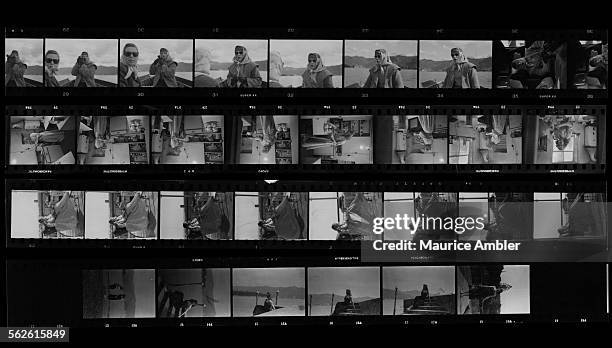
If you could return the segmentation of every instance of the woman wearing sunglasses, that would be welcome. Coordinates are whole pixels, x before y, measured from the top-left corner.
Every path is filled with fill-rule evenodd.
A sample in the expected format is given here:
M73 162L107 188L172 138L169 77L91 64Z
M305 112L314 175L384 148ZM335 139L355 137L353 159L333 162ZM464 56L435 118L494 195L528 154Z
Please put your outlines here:
M258 67L249 57L247 49L242 46L235 46L235 54L232 65L229 67L227 79L222 83L222 87L243 88L262 88L262 79L259 72Z
M477 68L476 65L468 61L461 48L451 48L451 55L452 61L450 66L446 71L446 77L443 84L443 88L480 88L477 72Z
M334 88L332 80L332 75L329 71L324 65L320 54L316 53L309 53L308 58L308 64L302 76L302 88Z
M376 49L374 55L376 63L369 71L369 76L364 84L363 88L404 88L404 84L400 72L401 68L392 62L385 49Z
M119 87L141 87L140 79L139 81L138 77L138 57L139 53L138 49L136 45L132 43L127 43L124 47L120 62L119 69Z
M44 87L60 87L60 85L55 75L56 75L59 68L60 57L57 51L53 50L46 51L45 57L44 74L45 72L44 81Z

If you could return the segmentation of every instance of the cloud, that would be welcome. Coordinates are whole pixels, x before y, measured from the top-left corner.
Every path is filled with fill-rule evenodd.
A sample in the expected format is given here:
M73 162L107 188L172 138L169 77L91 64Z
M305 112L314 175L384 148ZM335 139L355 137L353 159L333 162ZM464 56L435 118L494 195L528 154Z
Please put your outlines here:
M45 39L45 50L55 50L59 53L60 59L60 68L71 67L75 64L77 59L83 51L88 52L91 61L100 66L117 66L117 39Z
M217 62L223 62L227 63L232 62L234 55L234 49L236 45L245 46L252 61L267 61L268 57L268 40L233 40L235 39L221 40L210 39L208 40L195 40L196 49L201 48L208 48L211 52L211 60Z
M270 40L270 50L279 51L286 67L301 68L306 67L309 53L318 53L321 55L323 62L326 66L341 65L343 60L343 44L341 40Z
M467 41L445 40L437 40L433 41L425 40L420 40L420 54L419 59L428 59L438 61L451 60L450 54L450 50L455 47L462 48L466 56L472 58L484 58L492 56L492 41Z
M43 39L31 39L13 38L9 38L5 40L5 54L10 54L12 50L17 50L19 53L20 59L29 66L38 65L43 65Z
M392 55L417 56L417 40L411 40L409 41L405 40L345 40L345 56L356 56L370 58L374 58L374 50L379 49L386 49L389 54Z
M257 286L286 287L291 286L304 287L305 281L305 270L302 268L238 268L234 270L233 278L234 280L234 286Z
M318 294L333 293L341 295L345 294L346 289L351 289L353 297L370 297L377 298L380 296L379 279L379 267L322 267L320 268L309 268L308 273L308 294Z

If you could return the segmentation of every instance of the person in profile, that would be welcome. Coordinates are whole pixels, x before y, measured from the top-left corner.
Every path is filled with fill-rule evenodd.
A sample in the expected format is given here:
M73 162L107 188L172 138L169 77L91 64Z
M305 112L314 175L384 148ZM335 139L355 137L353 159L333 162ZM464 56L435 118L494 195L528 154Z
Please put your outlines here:
M77 59L77 61L72 69L71 74L77 78L74 81L73 87L96 87L95 76L96 71L97 67L90 59L88 52L83 51Z
M119 69L119 87L141 87L141 83L138 77L138 59L139 53L138 49L136 45L132 43L126 43L123 49L122 55L120 60Z
M210 50L204 48L200 48L195 51L195 70L194 87L202 87L206 88L215 87L219 87L219 80L215 79L210 76L210 62L211 54Z
M276 308L273 301L272 300L270 292L267 292L266 294L266 298L263 305L265 312L268 312L276 309Z
M160 53L154 62L150 65L149 73L153 78L152 86L155 87L172 87L170 88L178 87L178 84L175 75L178 64L172 58L166 48L161 48Z
M269 79L268 86L271 88L281 88L285 87L280 83L280 78L282 75L284 67L284 63L280 54L280 52L276 51L271 51L269 58L270 58L269 65Z
M222 87L237 88L262 88L262 80L257 66L251 59L245 46L236 45L234 50L235 55L233 61L228 70L227 79L222 83Z
M369 75L363 87L364 88L404 88L404 84L400 72L401 68L392 62L385 49L377 49L374 54L376 63L369 71Z
M477 72L477 68L476 65L468 61L461 48L451 48L451 55L452 61L450 66L446 70L446 76L443 84L443 88L473 89L480 88Z
M24 74L28 66L20 59L18 50L13 50L10 55L7 55L7 59L5 65L5 87L27 87L24 77Z
M45 55L44 76L44 87L61 87L56 77L56 75L59 69L59 65L60 59L58 52L54 50L48 50Z
M332 79L332 75L330 71L326 68L323 62L321 55L318 53L308 53L308 63L306 68L302 76L302 88L334 88Z

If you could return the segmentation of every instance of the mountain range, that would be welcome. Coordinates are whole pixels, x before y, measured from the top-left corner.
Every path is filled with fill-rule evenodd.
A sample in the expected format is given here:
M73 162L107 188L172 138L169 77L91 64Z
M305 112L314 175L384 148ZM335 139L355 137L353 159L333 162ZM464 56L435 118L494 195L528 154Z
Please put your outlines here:
M42 75L44 70L44 67L40 65L31 65L33 66L28 65L26 72L27 75Z
M255 297L258 290L260 298L265 298L265 294L269 291L273 299L275 298L277 289L279 292L279 298L291 298L304 299L305 293L305 289L302 287L290 286L292 287L279 287L257 286L237 286L233 288L233 295L240 296L250 296Z
M300 76L304 73L305 67L296 68L284 66L282 75L285 76ZM342 65L335 65L333 66L328 66L326 67L327 69L332 75L337 76L341 76L342 74Z
M427 59L421 59L419 62L419 69L422 71L430 71L434 72L439 71L445 71L451 65L450 60L439 61L435 61ZM480 71L492 71L492 57L485 58L468 58L468 61L476 65L479 72Z
M328 293L324 294L315 294L309 295L309 299L312 303L313 306L331 305L332 294ZM357 303L373 299L372 297L353 297L353 303ZM334 303L342 302L345 295L334 294ZM307 304L310 305L310 302Z
M375 58L369 58L358 56L344 56L344 67L365 67L370 68L376 64ZM391 57L391 61L398 66L403 69L417 69L418 57L416 56L412 56L396 55Z

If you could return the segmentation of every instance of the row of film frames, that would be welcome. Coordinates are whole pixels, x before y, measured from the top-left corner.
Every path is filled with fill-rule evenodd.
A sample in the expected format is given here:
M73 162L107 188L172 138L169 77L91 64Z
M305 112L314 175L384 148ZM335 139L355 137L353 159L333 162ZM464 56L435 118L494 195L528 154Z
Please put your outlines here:
M337 260L275 258L169 260L157 258L136 260L104 260L80 259L75 262L52 260L13 260L7 264L8 323L14 326L62 325L79 328L88 327L169 327L186 326L209 327L217 326L346 325L438 325L455 323L520 325L534 322L561 323L609 323L607 264L520 264L404 265L363 265L350 260ZM49 296L53 294L54 302L36 295L42 291ZM564 291L558 291L558 281L564 279ZM590 294L576 301L585 291ZM58 282L65 284L61 288L53 285Z
M83 175L124 178L133 175L156 177L160 174L196 177L203 175L228 178L249 175L258 178L293 178L305 175L341 172L344 177L356 177L420 173L459 173L475 175L557 173L602 174L606 169L606 108L602 105L585 106L577 105L522 106L492 105L325 105L313 106L257 105L238 106L180 105L161 106L155 105L13 105L6 108L5 126L7 137L5 173L15 176L56 176Z
M117 181L9 180L7 184L6 232L8 248L29 248L34 255L39 248L149 249L181 254L202 249L215 253L263 251L345 251L358 255L374 241L426 241L430 240L467 242L507 240L522 243L517 251L505 253L448 253L424 250L418 253L398 254L406 262L434 262L442 260L478 260L482 262L498 259L523 261L566 262L579 260L597 262L609 261L607 187L604 181L568 181L534 180L521 184L511 181L467 181L453 180L413 182L279 182L273 183L246 181ZM413 231L395 228L376 233L373 228L377 217L404 216L484 218L484 227L458 233L439 227L418 227Z
M438 98L442 95L471 98L489 98L495 96L521 98L546 96L607 98L607 30L540 30L536 31L504 30L409 30L349 28L341 29L258 28L240 29L223 28L181 29L133 27L123 29L58 27L52 28L13 27L6 30L5 46L7 77L6 94L18 96L134 96L283 97L425 97ZM452 67L459 64L465 72L461 81L453 79Z

